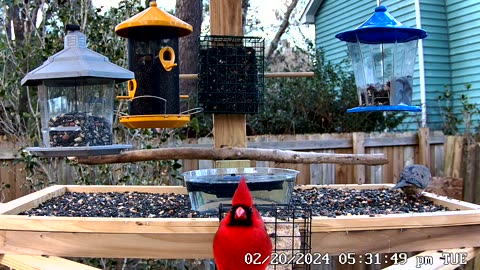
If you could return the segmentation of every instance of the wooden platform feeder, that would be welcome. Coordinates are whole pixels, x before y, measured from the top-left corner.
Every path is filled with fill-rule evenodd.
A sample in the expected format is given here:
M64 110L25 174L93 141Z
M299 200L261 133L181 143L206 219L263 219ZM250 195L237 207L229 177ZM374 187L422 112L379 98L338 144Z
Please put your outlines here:
M21 212L35 207L51 198L62 195L66 192L125 192L130 191L156 193L186 193L185 187L127 186L94 186L56 185L33 193L0 206L0 254L48 255L66 257L94 257L117 258L121 257L140 258L213 258L211 244L218 225L218 218L107 218L31 216L16 215ZM389 253L480 246L480 206L427 193L425 196L437 204L446 206L453 211L429 213L401 214L370 216L341 216L336 218L320 217L313 217L311 231L312 252L334 255L346 252L361 254L368 252ZM330 185L329 188L349 188L358 189L391 187L390 184L377 185L366 184L362 185ZM309 188L314 186L300 186L297 188Z

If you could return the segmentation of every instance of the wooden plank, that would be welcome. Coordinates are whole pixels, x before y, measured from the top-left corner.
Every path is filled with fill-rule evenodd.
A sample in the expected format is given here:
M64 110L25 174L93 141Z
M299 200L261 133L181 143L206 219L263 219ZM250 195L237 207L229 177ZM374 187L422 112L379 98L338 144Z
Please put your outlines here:
M215 168L243 168L250 167L251 162L248 160L231 160L225 161L221 160L223 161L215 161Z
M371 138L372 137L366 137L365 140L365 147L377 147L398 146L402 146L417 145L418 143L418 138L412 135L413 136L405 137L385 137L379 138L375 137Z
M242 16L241 1L237 0L211 0L210 5L210 30L212 35L222 35L241 36L243 35L242 22Z
M382 178L382 182L392 182L393 180L393 168L392 163L388 162L390 163L383 165L382 172L383 173ZM395 157L393 151L394 148L392 147L384 147L384 150L383 150L386 156L389 161L391 160L394 161L395 159Z
M383 166L370 166L370 183L373 184L379 184L385 182L389 182L393 183L393 180L389 181L387 178L384 182L382 175L383 175ZM378 148L370 148L372 149L367 150L369 154L375 154L382 153L382 150Z
M444 157L445 162L444 167L445 165L444 172L444 176L447 177L452 177L453 170L454 156L455 151L454 153L455 136L447 136L446 138L444 150L445 150Z
M443 176L444 174L444 149L444 145L436 145L432 148L434 148L434 155L435 161L434 166L435 172L434 170L433 175L438 176Z
M79 263L69 260L54 256L34 256L28 255L0 254L0 264L6 266L11 267L17 270L66 270L64 269L73 270L88 270L101 269Z
M151 234L158 235L181 234L214 234L218 227L218 218L107 218L97 217L93 218L81 217L26 216L26 215L0 215L0 221L3 221L0 225L0 230L7 231L28 231L51 232L60 232L85 233L96 234L111 233L116 234L120 233L131 234Z
M198 160L184 159L180 161L182 162L182 168L183 172L194 170L198 170L199 168L199 164Z
M113 234L109 233L104 234L19 231L8 231L0 233L0 242L4 241L0 248L0 253L25 254L37 255L44 254L55 256L72 257L105 257L114 258L118 257L187 259L192 258L212 258L211 249L214 233L208 234L166 234L160 235L140 233L136 234L127 234L123 233ZM379 231L372 230L356 231L324 232L312 232L312 252L334 255L346 252L354 252L358 254L364 254L368 252L381 253L401 252L448 248L473 247L478 246L480 242L480 225L461 226L426 228L414 228L406 230L391 229Z
M213 258L211 245L213 241L214 232L206 234L194 233L183 234L179 233L163 234L162 235L139 233L106 233L102 234L82 233L46 232L28 231L7 231L3 237L0 233L0 244L3 239L3 245L0 245L0 253L32 255L45 255L65 257L140 258L188 259L194 259Z
M210 19L211 35L243 36L242 17L242 0L210 0ZM227 146L234 147L247 147L246 130L246 116L243 114L214 114L213 119L214 147L219 148Z
M247 137L248 143L248 147L253 148L279 149L300 150L324 150L345 148L349 149L353 146L351 138L344 138L344 134L321 134L326 136L316 138L316 134L311 134L312 139L304 140L300 140L296 138L292 138L289 140L279 140L282 135L272 136L271 141L262 140L260 141L256 141L259 136L253 136ZM365 140L364 144L366 148L370 148L392 146L414 146L418 145L418 135L413 133L405 137L369 137L371 134L366 134ZM213 147L213 142L211 143L205 140L197 143L194 142L186 143L179 146L180 147L190 147L209 148ZM439 145L437 144L444 145L445 136L434 133L435 135L430 137L430 144Z
M26 180L26 175L25 164L23 163L17 163L14 165L14 169L12 172L13 176L12 176L14 180L15 178L16 188L15 194L16 198L18 198L26 195L34 191L34 189L27 184L25 180Z
M345 148L352 148L352 140L348 139L327 139L323 140L287 141L278 141L256 142L248 142L248 147L255 148L280 149L299 150L323 150Z
M419 148L419 159L418 163L424 165L429 168L431 167L430 164L430 146L429 139L430 133L428 128L419 128L418 136L419 140L418 142Z
M477 143L475 157L477 161L474 165L473 171L475 172L475 178L478 179L480 178L480 144ZM475 189L473 202L477 204L480 204L480 184L477 179L477 181L475 183ZM479 260L478 266L480 267L480 257Z
M480 210L465 210L461 211L446 211L441 213L416 213L367 216L363 215L359 216L337 216L336 218L320 217L314 217L312 221L312 232L331 232L342 231L347 232L373 230L377 231L394 229L405 230L409 230L415 228L428 228L451 227L469 225L479 225L480 214ZM479 241L477 245L480 245Z
M464 188L463 189L463 200L470 202L475 202L476 183L478 179L476 176L476 168L478 168L477 152L480 150L477 143L474 144L466 145L464 150L464 154L462 160L464 170L463 181Z
M408 146L410 147L404 147L403 150L403 157L404 155L403 162L404 166L410 165L415 163L415 148L412 146Z
M246 132L246 119L245 115L239 114L232 114L228 115L224 114L214 114L213 120L214 128L213 132L214 134L214 148L231 147L247 147Z
M462 201L451 198L444 196L442 196L427 192L423 192L423 196L425 196L431 201L437 204L442 205L448 207L451 211L458 210L479 209L480 209L480 205L471 203L470 202Z
M291 169L299 171L299 173L297 176L296 181L296 185L306 185L310 184L311 175L310 174L310 165L308 164L299 164L279 163L274 163L272 167L276 168L280 168Z
M356 154L365 154L365 147L364 143L365 139L365 133L361 132L354 132L352 137L353 143L353 153ZM366 169L364 165L356 165L354 168L354 179L356 180L357 184L364 184L366 181Z
M462 170L462 162L464 155L464 146L465 138L462 136L457 136L455 137L454 148L454 157L452 169L452 177L455 178L459 178L463 179Z
M15 166L12 161L2 161L3 165L0 166L0 202L7 202L16 198L16 181L14 172L15 170Z
M313 233L312 238L312 252L319 252L323 254L336 255L349 252L358 254L373 253L388 253L418 251L444 249L467 247L478 247L480 244L480 234L477 233L480 231L480 225L472 226L441 227L427 228L429 229L416 228L405 230L385 230L379 231L375 230Z
M47 188L46 188L19 198L15 200L9 202L2 205L2 208L0 208L0 214L16 214L21 212L32 208L37 206L41 203L54 197L60 196L65 193L65 187L61 186L52 186Z
M452 270L456 269L460 266L464 265L469 261L480 255L480 248L473 248L472 247L468 248L446 249L440 250L429 250L418 254L414 256L409 258L405 263L395 265L382 269L385 270L400 270L409 269L432 270Z
M392 174L393 178L391 179L386 179L386 181L395 183L398 182L399 176L405 165L404 160L404 152L402 148L398 147L393 147L392 150L392 156L394 157L392 161L388 163L391 163L392 170Z

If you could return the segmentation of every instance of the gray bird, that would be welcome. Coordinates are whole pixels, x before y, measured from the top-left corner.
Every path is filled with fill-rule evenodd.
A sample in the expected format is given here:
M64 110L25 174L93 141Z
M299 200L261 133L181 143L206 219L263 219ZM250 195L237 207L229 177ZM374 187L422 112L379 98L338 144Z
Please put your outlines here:
M400 188L406 195L410 197L419 198L424 190L426 189L429 184L431 180L431 175L430 170L426 167L422 165L417 164L413 164L405 167L402 171L400 175L399 179L396 185L391 189L396 189Z

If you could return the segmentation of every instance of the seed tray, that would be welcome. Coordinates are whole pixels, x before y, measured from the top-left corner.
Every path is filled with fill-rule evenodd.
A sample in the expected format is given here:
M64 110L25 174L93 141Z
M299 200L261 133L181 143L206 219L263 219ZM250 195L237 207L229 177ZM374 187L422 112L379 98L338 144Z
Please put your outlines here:
M92 186L58 185L43 189L0 206L0 254L5 253L33 255L48 255L66 257L102 257L117 258L121 257L140 258L213 258L211 244L218 225L218 218L132 218L39 216L17 215L22 212L31 209L52 198L61 196L67 192L136 192L186 194L186 189L181 187L133 186ZM334 255L344 252L353 252L360 254L368 252L389 253L480 246L480 206L427 193L424 196L436 204L448 207L451 211L427 213L351 215L333 217L313 216L311 226L311 252ZM300 186L296 188L326 187L333 189L345 188L356 189L376 189L389 188L393 185L352 185Z

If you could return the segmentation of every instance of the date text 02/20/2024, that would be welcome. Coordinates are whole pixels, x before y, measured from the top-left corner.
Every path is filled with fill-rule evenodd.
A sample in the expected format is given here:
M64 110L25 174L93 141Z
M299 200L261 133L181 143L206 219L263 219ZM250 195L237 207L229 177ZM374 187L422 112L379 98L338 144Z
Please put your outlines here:
M338 256L332 257L327 253L323 254L319 253L272 253L272 255L268 257L264 257L259 253L247 253L244 258L246 264L264 264L270 260L270 264L275 265L284 265L295 264L300 265L304 264L317 265L328 265L332 263L332 258L338 261L339 264L346 265L352 265L356 263L370 265L376 265L392 263L394 265L403 265L407 263L408 256L407 253L395 253L391 254L371 253L360 254L352 253L340 253ZM443 252L442 257L445 265L462 265L467 263L467 257L468 253L464 252L455 253ZM433 264L433 256L416 256L415 261L415 266L418 267L425 265Z

